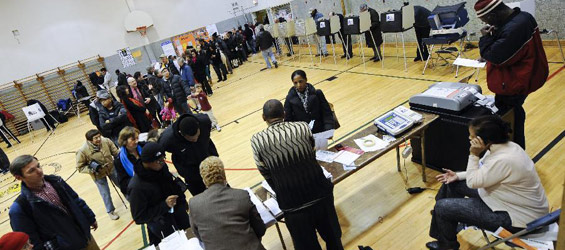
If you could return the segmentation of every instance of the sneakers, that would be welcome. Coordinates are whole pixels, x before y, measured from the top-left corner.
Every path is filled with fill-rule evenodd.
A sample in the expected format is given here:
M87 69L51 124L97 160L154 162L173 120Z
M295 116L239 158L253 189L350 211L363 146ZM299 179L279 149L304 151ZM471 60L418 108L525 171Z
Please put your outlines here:
M120 218L119 215L118 215L113 211L109 213L108 214L111 220L118 220Z
M274 62L275 68L278 68L278 63L276 62Z

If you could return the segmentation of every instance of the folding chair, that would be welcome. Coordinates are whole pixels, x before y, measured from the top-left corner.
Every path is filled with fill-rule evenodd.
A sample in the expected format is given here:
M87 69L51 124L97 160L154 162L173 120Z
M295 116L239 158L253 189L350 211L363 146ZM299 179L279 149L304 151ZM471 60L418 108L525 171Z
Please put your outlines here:
M500 243L505 243L513 239L528 235L528 234L537 233L543 230L548 228L552 224L558 222L561 209L559 209L535 220L527 224L526 228L505 238L499 239L493 242L490 242L487 237L485 232L481 229L483 231L483 235L487 240L487 245L478 250L485 250L489 248L493 248L497 245L502 244ZM511 242L506 244L512 244Z

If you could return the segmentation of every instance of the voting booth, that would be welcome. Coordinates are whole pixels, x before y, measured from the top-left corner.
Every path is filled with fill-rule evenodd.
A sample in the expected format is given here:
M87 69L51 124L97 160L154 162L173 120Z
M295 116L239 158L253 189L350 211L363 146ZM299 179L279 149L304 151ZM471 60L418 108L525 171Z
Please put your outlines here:
M383 47L382 51L383 57L383 65L384 61L385 47L387 34L394 34L397 61L399 57L398 54L398 33L401 37L401 42L403 53L405 71L407 71L407 64L405 42L404 36L404 32L409 30L413 28L415 20L414 13L414 7L411 5L402 6L400 10L390 10L381 14L381 30L383 34Z

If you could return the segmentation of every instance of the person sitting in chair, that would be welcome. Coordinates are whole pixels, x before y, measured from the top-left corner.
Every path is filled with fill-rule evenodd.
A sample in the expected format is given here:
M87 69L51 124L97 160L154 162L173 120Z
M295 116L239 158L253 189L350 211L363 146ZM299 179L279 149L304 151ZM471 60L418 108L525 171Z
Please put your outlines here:
M443 184L436 196L436 203L432 215L430 230L430 236L438 240L425 244L430 249L458 249L457 234L458 223L476 226L493 232L502 227L513 233L525 228L527 223L549 213L547 197L533 162L524 150L516 143L509 141L510 126L498 116L491 115L476 118L470 122L469 128L470 152L466 171L457 173L444 168L445 173L435 177Z

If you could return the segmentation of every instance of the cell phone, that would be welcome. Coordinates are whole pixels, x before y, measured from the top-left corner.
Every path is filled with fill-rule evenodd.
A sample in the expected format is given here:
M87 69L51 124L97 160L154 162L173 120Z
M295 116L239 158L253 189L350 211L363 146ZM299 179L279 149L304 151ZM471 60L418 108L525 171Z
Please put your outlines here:
M338 144L335 146L336 150L340 151L343 150L344 146L342 144Z

